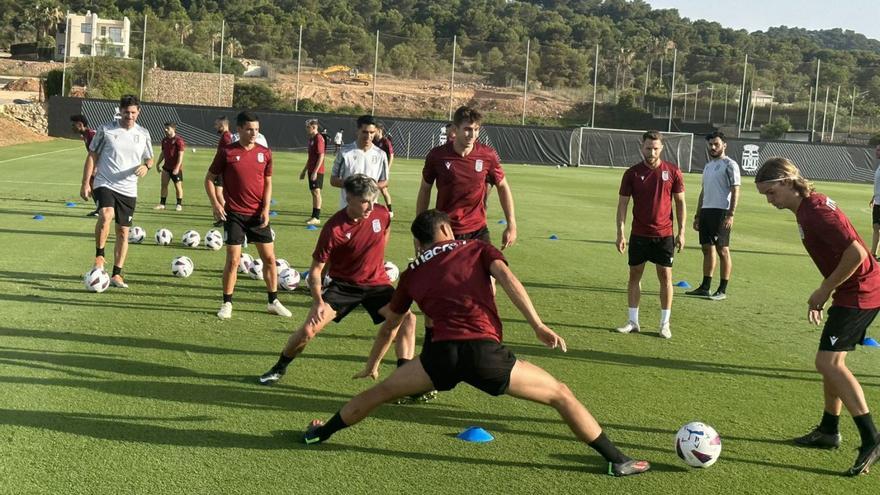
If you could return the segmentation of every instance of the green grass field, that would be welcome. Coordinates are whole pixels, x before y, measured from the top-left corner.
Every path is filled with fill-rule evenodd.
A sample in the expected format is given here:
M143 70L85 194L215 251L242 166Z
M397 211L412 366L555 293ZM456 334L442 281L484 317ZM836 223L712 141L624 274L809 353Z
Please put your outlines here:
M508 346L521 358L537 363L568 384L626 453L652 460L654 472L625 480L608 477L600 457L574 438L552 409L506 397L492 398L464 385L426 405L385 406L360 425L339 433L324 445L307 447L298 443L300 432L312 418L327 418L368 383L348 378L361 368L376 330L362 311L327 329L292 366L284 380L270 389L255 384L255 378L273 364L287 336L304 317L311 300L303 289L280 296L295 316L287 320L266 314L263 282L239 278L233 320L217 320L224 253L184 248L178 242L185 229L209 230L211 214L201 184L212 150L186 154L185 211L154 212L159 186L157 173L142 179L135 224L146 228L148 241L130 248L126 271L130 290L86 293L80 279L92 263L94 219L83 216L89 206L77 198L84 154L81 142L58 140L0 149L0 357L0 493L878 493L880 471L854 480L840 476L854 461L859 436L846 412L841 420L844 448L832 452L795 449L786 440L811 428L821 416L821 381L812 364L820 331L806 322L806 299L822 279L801 246L792 213L771 208L746 177L733 235L734 273L727 302L714 302L675 294L671 341L658 338L657 282L652 270L645 271L641 335L621 335L608 331L626 321L626 259L614 249L614 218L621 170L506 166L516 202L520 242L505 253L545 321L568 341L568 354L543 348L506 298L498 296ZM302 226L310 210L307 187L296 178L305 158L300 154L275 154L276 252L300 270L306 269L318 233ZM408 232L421 170L419 161L397 160L390 183L397 217L387 257L403 267L413 247ZM694 419L714 425L725 441L721 461L707 470L694 470L679 461L672 446L676 429ZM868 185L821 183L817 188L835 198L863 235L870 237ZM864 387L870 405L880 411L880 349L860 348L847 360ZM701 281L701 259L696 231L688 230L688 247L675 259L674 280ZM470 425L481 425L497 437L491 444L467 444L454 436ZM170 276L170 260L181 253L193 258L197 270L186 280ZM156 247L151 235L161 226L176 234L173 247ZM686 175L689 217L699 192L699 175ZM494 194L489 213L494 238L499 240L501 211ZM326 213L337 204L337 190L326 189ZM385 377L393 370L393 351L382 368Z

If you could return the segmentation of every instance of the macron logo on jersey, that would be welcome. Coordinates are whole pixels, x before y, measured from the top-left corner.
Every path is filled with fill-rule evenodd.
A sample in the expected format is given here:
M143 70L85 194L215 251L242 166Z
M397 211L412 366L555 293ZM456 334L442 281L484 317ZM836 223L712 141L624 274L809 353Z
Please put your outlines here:
M447 161L445 163L445 167L448 169L452 168L451 167L451 162Z
M413 269L418 266L429 261L438 255L444 252L448 252L454 250L456 247L465 245L468 240L464 240L460 241L453 241L440 245L438 245L419 254L418 257L409 263L409 268Z

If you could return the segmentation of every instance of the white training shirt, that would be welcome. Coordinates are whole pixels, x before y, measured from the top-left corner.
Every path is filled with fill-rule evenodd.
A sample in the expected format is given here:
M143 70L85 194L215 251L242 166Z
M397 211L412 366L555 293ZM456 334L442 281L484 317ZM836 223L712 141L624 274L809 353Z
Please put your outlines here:
M364 174L374 179L378 182L387 181L389 174L387 156L383 150L373 144L366 153L357 147L357 143L353 142L343 146L335 158L331 174L332 177L337 177L343 180L350 176L357 174ZM347 206L345 190L341 189L340 209Z
M741 186L741 178L739 166L736 161L727 156L724 156L710 161L705 165L702 177L702 193L703 197L702 204L702 209L721 209L726 210L730 208L731 192L731 186Z
M255 139L255 143L267 148L269 147L265 136L258 132ZM238 133L232 133L232 143L236 142L240 140L240 137Z
M874 193L873 200L875 205L880 205L880 162L878 162L878 166L875 170L874 177Z
M149 132L144 128L136 124L130 129L124 128L116 121L100 127L92 141L89 150L98 154L94 184L94 189L105 187L119 194L129 197L137 197L137 186L138 178L135 174L136 169L147 160L153 158L153 152Z
M334 139L334 144L338 145L342 145L343 143L343 133L340 131L335 134Z

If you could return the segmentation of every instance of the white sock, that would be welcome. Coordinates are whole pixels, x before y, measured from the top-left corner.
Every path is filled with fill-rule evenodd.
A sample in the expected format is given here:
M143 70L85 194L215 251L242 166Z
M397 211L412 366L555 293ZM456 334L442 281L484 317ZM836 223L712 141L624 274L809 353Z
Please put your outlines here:
M639 322L639 308L637 307L635 308L628 308L628 315L629 321L634 322L632 323L638 324Z
M671 309L661 309L660 314L660 325L662 326L665 324L669 323L671 314Z

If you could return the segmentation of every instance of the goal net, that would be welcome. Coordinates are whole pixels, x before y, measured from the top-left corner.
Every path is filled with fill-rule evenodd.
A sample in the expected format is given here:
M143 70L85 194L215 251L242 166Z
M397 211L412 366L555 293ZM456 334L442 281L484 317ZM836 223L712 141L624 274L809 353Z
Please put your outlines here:
M636 130L612 129L581 127L573 130L570 141L570 163L575 166L629 167L641 161L641 144L642 134L646 131ZM661 156L662 160L675 164L684 172L691 172L693 137L692 133L662 132L664 148Z

